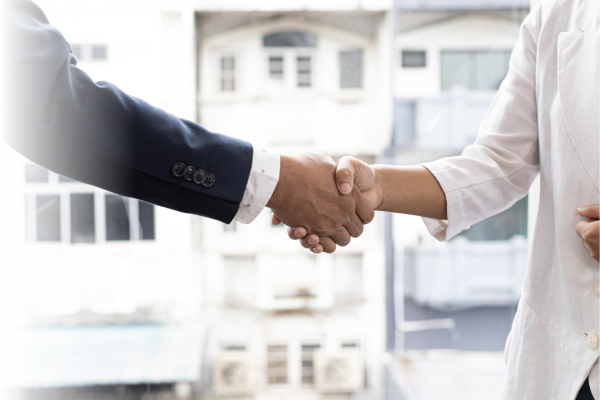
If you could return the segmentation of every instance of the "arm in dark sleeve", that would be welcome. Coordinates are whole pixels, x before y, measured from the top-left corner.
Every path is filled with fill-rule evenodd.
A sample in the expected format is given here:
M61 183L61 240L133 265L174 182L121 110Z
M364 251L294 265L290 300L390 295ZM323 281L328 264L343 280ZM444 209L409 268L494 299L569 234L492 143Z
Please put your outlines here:
M118 194L139 199L168 208L228 222L235 216L244 193L252 163L253 145L241 140L209 132L195 123L177 118L137 98L126 94L110 83L94 81L77 66L69 45L57 29L51 26L40 8L29 0L10 0L5 11L5 36L8 40L5 53L7 93L6 104L10 104L4 138L9 145L29 159L55 172ZM214 185L207 187L174 175L172 169L177 162L214 174Z

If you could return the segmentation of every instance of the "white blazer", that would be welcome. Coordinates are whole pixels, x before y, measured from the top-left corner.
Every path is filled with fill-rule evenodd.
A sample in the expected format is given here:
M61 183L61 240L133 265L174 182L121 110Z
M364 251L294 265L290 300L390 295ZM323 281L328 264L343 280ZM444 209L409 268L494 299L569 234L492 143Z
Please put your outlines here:
M438 240L447 240L474 223L503 211L525 195L539 172L541 177L541 195L538 216L521 298L505 351L508 369L502 399L552 400L570 400L575 398L582 384L589 375L594 397L600 400L598 360L598 337L600 333L599 296L598 289L599 265L586 251L575 231L576 224L581 220L576 211L576 207L600 203L599 153L600 149L599 57L600 49L600 0L546 0L533 10L524 22L510 62L509 72L482 124L475 144L466 148L462 155L424 164L438 179L446 195L448 207L448 221L424 219L429 230Z

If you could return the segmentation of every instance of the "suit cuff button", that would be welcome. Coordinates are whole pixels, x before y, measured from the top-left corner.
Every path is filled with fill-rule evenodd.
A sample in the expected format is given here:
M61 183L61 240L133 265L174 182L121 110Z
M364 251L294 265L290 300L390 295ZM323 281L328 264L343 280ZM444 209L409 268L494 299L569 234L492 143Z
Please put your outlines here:
M193 176L196 171L194 167L188 166L183 171L183 177L188 181L192 181L193 177Z
M206 175L206 179L202 185L208 188L213 186L215 182L216 179L214 175L210 173L207 173Z
M172 170L173 175L179 178L183 176L184 169L186 168L185 164L181 163L176 163L178 164L173 165Z
M193 179L195 183L199 185L203 184L206 180L207 175L202 169L198 170L193 174Z

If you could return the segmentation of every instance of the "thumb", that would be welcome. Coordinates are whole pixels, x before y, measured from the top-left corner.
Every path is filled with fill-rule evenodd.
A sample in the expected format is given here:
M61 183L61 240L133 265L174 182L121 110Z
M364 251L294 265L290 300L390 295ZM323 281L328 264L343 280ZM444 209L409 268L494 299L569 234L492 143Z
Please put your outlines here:
M593 204L595 205L591 205L577 208L577 210L578 214L585 218L592 219L596 219L596 220L600 219L600 205L598 204Z
M365 163L353 157L345 156L338 163L336 171L336 182L340 193L345 194L351 193L354 185L356 185L357 189L362 192L372 187L374 175L373 170Z

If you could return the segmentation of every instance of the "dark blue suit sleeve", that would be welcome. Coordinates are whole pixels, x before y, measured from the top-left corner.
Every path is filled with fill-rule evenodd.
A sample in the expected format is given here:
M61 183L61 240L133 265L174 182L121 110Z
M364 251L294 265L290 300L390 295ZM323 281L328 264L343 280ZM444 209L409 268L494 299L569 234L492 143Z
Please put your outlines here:
M29 0L11 0L6 5L5 36L8 40L4 57L9 109L4 138L10 146L31 160L51 170L77 180L126 196L136 198L168 208L228 222L233 219L243 196L251 168L253 153L252 145L242 140L209 132L195 123L178 118L123 92L108 82L95 82L77 66L70 46L57 29L51 26L40 8ZM205 187L172 174L172 168L177 162L214 174L216 183L211 187Z

